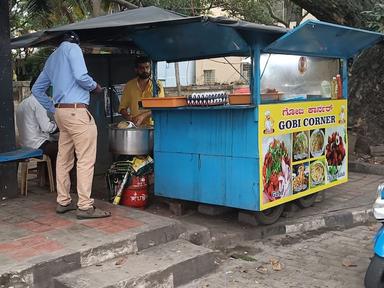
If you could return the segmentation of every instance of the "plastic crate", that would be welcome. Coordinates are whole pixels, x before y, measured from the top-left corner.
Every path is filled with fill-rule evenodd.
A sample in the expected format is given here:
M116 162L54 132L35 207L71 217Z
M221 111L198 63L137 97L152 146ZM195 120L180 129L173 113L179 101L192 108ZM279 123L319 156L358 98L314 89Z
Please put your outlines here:
M230 94L229 97L229 104L232 105L247 105L251 104L251 98L250 94L246 93L243 93L239 94Z
M182 97L160 97L148 98L144 98L141 100L142 104L142 107L147 108L165 108L180 107L187 106L187 101L185 96L180 96Z

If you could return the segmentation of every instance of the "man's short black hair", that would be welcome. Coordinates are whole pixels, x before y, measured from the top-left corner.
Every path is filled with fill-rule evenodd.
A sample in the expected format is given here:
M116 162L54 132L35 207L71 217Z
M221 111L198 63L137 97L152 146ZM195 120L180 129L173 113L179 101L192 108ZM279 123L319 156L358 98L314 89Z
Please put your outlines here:
M30 90L32 90L32 88L38 77L38 75L34 75L36 76L33 76L30 82Z
M139 65L140 64L147 63L151 63L151 61L149 57L145 56L138 56L137 58L136 56L135 63L135 67L136 69Z
M79 36L74 32L72 31L68 31L66 32L65 32L62 38L62 42L67 41L73 43L80 44L80 40Z

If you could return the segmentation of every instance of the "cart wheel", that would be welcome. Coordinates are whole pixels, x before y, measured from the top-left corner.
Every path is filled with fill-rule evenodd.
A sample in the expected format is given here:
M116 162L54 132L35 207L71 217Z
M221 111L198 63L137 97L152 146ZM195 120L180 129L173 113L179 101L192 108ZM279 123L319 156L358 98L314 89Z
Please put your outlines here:
M296 203L297 203L299 207L303 208L307 208L313 205L316 199L317 195L317 193L315 193L298 199L297 198Z
M282 203L281 205L274 207L261 211L255 212L254 217L255 215L255 219L259 224L264 225L269 225L275 223L279 218L283 212L284 208L284 206Z

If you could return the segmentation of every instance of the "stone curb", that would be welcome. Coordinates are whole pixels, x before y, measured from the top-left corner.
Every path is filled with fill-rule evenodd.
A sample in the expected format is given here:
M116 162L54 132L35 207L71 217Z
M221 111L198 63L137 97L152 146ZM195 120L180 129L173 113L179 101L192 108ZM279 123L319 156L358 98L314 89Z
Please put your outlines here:
M376 221L373 215L372 209L366 206L356 210L347 209L320 215L298 218L294 220L278 222L272 225L262 226L254 226L237 233L235 232L226 234L226 237L209 237L209 240L201 244L210 248L220 250L229 248L238 245L239 241L256 240L260 240L271 236L298 233L304 233L325 230L347 229L352 227L369 223L373 223ZM210 231L207 232L212 236Z
M363 208L363 209L354 211L348 210L343 210L336 212L331 212L331 213L318 216L310 216L312 217L298 219L295 224L291 222L285 223L278 223L268 226L259 226L255 227L254 231L247 231L245 236L246 240L252 240L261 239L275 235L309 232L324 229L329 229L329 230L341 228L348 228L376 221L374 220L372 208Z
M373 164L361 162L349 162L348 166L349 170L349 171L354 172L367 174L382 175L384 176L384 165Z

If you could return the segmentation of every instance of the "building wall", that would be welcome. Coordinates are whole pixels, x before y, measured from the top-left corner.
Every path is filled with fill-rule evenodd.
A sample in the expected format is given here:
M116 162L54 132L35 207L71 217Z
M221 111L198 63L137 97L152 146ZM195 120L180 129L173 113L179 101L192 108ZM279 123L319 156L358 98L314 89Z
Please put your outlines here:
M243 59L243 57L225 57L234 67L234 68L226 62L225 58L216 58L201 60L196 61L196 84L198 85L219 83L220 84L228 84L238 82L242 79L237 71L241 71L241 62ZM214 83L207 83L207 79L205 79L204 74L204 70L210 70L214 71Z
M164 87L176 87L175 67L174 63L158 62L157 67L157 76L160 81L164 84ZM188 61L184 62L179 62L179 70L180 82L181 86L186 86L195 84L195 61Z

